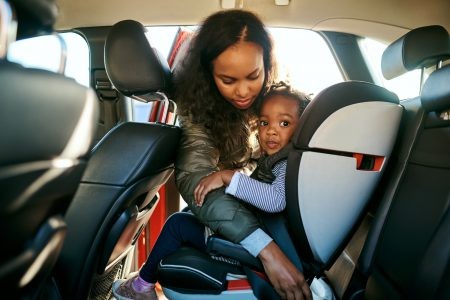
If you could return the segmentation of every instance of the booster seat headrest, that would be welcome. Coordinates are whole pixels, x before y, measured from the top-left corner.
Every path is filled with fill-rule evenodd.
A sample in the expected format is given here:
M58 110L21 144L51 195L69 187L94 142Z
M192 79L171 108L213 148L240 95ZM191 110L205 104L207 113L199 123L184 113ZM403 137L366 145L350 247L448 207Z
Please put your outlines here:
M398 97L393 93L387 90L365 82L357 81L348 81L333 85L320 92L310 104L306 108L301 117L297 128L291 140L293 144L296 148L307 148L318 127L332 114L342 108L357 103L375 101L381 99L393 103L398 103Z

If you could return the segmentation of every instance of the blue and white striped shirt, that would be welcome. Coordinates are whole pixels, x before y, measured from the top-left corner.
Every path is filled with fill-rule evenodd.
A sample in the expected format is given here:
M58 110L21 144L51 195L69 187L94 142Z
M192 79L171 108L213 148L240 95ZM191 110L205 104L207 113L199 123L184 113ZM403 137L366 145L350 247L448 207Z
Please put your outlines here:
M273 213L283 211L286 206L285 189L285 179L287 160L283 160L274 165L272 172L275 176L274 180L271 184L262 182L238 172L234 174L229 185L225 190L226 193L234 196L241 200L250 204L266 212Z

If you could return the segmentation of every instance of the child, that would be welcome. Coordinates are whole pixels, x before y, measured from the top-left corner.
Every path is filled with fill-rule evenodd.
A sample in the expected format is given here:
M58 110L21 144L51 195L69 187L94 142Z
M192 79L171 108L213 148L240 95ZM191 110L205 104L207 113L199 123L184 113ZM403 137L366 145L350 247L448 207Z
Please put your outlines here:
M280 161L274 160L274 165L271 172L274 178L265 179L266 182L259 181L233 170L224 170L215 172L203 178L196 187L194 192L197 205L201 206L207 193L220 187L226 186L225 192L266 212L281 212L286 206L285 193L285 176L287 160L280 154L282 149L289 143L290 139L296 128L300 115L310 101L309 96L294 90L289 86L282 82L271 86L261 103L258 119L258 138L263 154L263 165L271 158L277 157L273 154L278 154ZM125 299L157 299L155 288L157 267L160 260L176 251L183 244L188 244L206 252L205 235L205 226L199 222L197 218L191 214L182 212L173 214L166 222L148 259L137 275L127 280L116 280L112 288L114 295L118 300ZM262 169L257 177L262 173ZM259 165L258 169L263 166Z

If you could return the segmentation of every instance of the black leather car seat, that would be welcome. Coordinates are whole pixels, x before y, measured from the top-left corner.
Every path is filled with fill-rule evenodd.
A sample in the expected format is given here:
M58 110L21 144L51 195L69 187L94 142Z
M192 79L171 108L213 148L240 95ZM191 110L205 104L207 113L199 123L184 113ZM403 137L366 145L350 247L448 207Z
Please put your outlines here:
M344 299L448 299L450 294L449 270L450 240L441 235L449 234L450 174L450 122L448 118L450 107L450 71L449 66L439 69L441 62L450 59L450 41L448 33L442 26L427 26L412 30L391 44L384 52L382 63L383 74L387 78L394 78L412 69L439 68L430 74L423 87L419 97L404 100L400 102L405 108L405 117L402 123L398 144L394 150L392 158L394 163L383 187L379 207L348 289L344 295Z
M135 243L140 233L148 221L159 199L158 191L174 171L173 165L181 129L175 126L156 123L123 122L119 124L107 133L93 149L91 158L78 190L65 216L68 226L67 239L56 267L55 277L63 299L82 299L103 297L108 298L111 294L111 286L114 279L120 277L127 268L126 262L132 256ZM123 21L113 25L105 41L105 65L108 76L116 89L122 94L142 98L153 92L163 93L170 87L171 74L166 61L162 60L150 46L145 36L145 28L139 23L132 21Z
M50 275L60 252L66 235L66 225L63 216L77 188L88 159L98 118L98 106L97 99L93 91L60 74L38 69L26 68L6 60L8 37L2 35L14 34L14 25L10 28L0 28L0 44L3 48L0 55L0 88L1 92L0 111L1 143L0 154L0 239L2 243L0 259L0 285L17 299L26 298L37 298ZM54 1L48 1L37 9L33 9L38 5L37 1L28 1L25 7L22 2L15 6L15 1L6 2L0 1L0 19L3 25L9 26L16 21L11 16L18 15L18 27L21 39L38 32L43 33L52 31L56 8ZM19 18L25 15L29 16L27 20ZM16 10L13 15L9 4Z

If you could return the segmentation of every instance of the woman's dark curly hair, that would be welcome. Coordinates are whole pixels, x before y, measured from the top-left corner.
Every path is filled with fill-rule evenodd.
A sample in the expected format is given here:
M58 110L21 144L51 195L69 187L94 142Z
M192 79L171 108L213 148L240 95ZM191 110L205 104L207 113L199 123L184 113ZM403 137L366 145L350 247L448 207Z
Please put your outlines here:
M178 106L178 113L182 116L187 116L193 123L203 125L214 140L216 148L220 151L220 162L223 167L234 168L242 166L248 159L251 152L248 141L251 133L255 128L251 124L256 118L256 105L262 95L275 76L275 64L272 52L273 48L270 36L261 20L253 13L243 10L225 10L211 15L205 20L192 40L188 54L181 66L181 70L175 78L175 100ZM263 50L264 73L265 77L263 87L253 106L246 110L239 110L223 98L216 86L212 73L213 62L225 49L241 41L253 42L260 45Z

